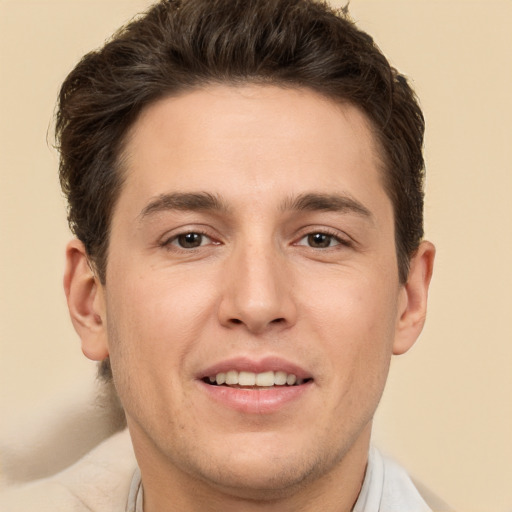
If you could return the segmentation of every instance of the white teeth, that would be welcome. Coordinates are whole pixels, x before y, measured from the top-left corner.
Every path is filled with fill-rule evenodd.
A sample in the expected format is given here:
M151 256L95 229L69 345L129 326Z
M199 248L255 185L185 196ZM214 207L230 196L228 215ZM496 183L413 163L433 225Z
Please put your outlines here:
M239 375L237 371L231 370L233 371L228 371L226 374L226 384L231 385L237 385L238 383L238 377Z
M209 381L218 385L226 384L227 385L254 386L262 387L283 386L285 385L292 386L296 384L299 385L303 383L303 379L297 379L296 375L287 373L283 371L276 371L278 372L268 371L259 373L231 370L227 372L221 372L215 375L209 377Z
M274 377L275 385L285 385L287 380L287 375L285 372L281 371L276 371Z
M287 377L286 381L287 385L294 385L297 379L295 375L291 374L290 373Z
M273 386L275 383L275 378L274 373L273 371L270 371L266 372L257 374L255 380L256 380L256 384L257 386L268 387Z
M256 376L255 374L251 372L242 371L239 373L238 380L238 384L242 386L254 386L256 383Z

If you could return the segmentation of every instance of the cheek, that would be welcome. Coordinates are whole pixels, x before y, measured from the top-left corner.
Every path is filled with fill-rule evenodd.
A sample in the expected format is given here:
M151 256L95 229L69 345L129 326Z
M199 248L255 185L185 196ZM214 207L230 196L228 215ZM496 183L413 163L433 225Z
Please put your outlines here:
M148 275L116 281L107 297L107 319L110 357L116 388L129 418L160 418L165 411L181 407L187 390L183 389L184 376L187 372L188 354L194 350L204 328L208 306L212 299L204 290L198 290L184 279L173 278L166 279L161 276L157 279Z
M123 363L138 367L151 366L151 372L156 375L159 371L167 374L170 367L181 369L184 357L193 347L210 316L215 303L215 287L202 286L185 274L180 275L161 273L149 273L117 280L107 296L107 315L109 327L109 347L113 366L117 360L124 359Z
M349 382L355 383L362 380L375 380L379 386L387 374L395 332L396 312L396 294L391 291L395 288L377 277L373 279L339 279L343 286L330 286L324 293L315 295L313 304L308 305L312 324L316 330L316 335L322 339L329 356L329 370L325 374L333 377L344 384L339 387L347 388ZM349 386L355 390L358 386Z

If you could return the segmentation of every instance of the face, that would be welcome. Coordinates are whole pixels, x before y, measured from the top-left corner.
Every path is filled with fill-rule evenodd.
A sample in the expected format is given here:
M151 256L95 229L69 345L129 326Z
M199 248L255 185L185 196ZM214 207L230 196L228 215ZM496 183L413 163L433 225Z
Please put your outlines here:
M214 86L157 102L142 113L128 137L124 157L125 182L113 215L105 286L97 285L93 304L101 324L94 342L110 355L116 386L126 411L129 427L141 468L158 468L184 484L191 481L224 489L279 491L336 474L354 451L367 449L371 420L384 387L391 355L398 345L414 342L400 331L407 304L407 288L398 283L392 204L385 193L379 156L366 117L354 106L337 104L308 90L255 86Z

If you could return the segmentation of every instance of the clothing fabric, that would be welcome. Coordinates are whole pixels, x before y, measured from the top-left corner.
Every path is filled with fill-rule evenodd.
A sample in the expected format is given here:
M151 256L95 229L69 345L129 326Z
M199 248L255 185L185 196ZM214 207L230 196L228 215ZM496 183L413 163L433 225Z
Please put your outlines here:
M357 501L352 512L433 512L419 493L406 471L393 460L383 456L375 447L371 447L364 481Z
M143 489L142 485L140 472L138 467L132 478L128 500L126 510L126 512L143 512Z
M129 434L126 428L125 430L111 436L70 466L54 475L19 485L10 485L0 493L0 512L125 512L132 477L137 466Z

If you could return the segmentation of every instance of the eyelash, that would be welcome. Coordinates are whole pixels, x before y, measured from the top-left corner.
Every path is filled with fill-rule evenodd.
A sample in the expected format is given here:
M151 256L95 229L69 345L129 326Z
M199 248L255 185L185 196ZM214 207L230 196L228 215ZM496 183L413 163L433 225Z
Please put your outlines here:
M169 250L178 250L191 251L199 248L203 245L204 237L210 240L213 245L219 245L219 242L215 242L211 236L205 232L201 230L191 230L182 232L165 239L160 243L160 246ZM185 247L178 245L178 241L180 237L184 237L188 235L198 235L202 237L201 244L195 247Z
M335 249L337 246L352 247L353 243L348 239L340 237L338 233L333 232L327 229L321 229L317 230L311 230L301 236L297 242L292 244L296 246L305 246L311 249L318 250ZM175 235L162 241L160 245L168 250L183 250L188 252L203 246L204 237L211 241L206 244L220 245L220 242L215 242L211 236L205 232L200 230L190 230ZM303 240L316 235L320 235L329 237L329 245L325 247L313 247L308 243L304 244L298 243ZM184 247L177 242L181 237L185 237L188 235L197 235L201 237L201 241L200 245L192 247ZM337 243L333 245L330 245L333 240Z
M302 236L294 245L304 245L311 249L317 250L321 250L334 249L338 246L347 247L352 247L353 245L352 241L347 238L341 237L338 232L335 232L328 229L322 228L323 229L313 230L309 231ZM326 247L313 247L309 245L303 244L299 244L299 242L311 236L315 236L316 235L321 235L326 236L338 243L332 246L330 245Z

